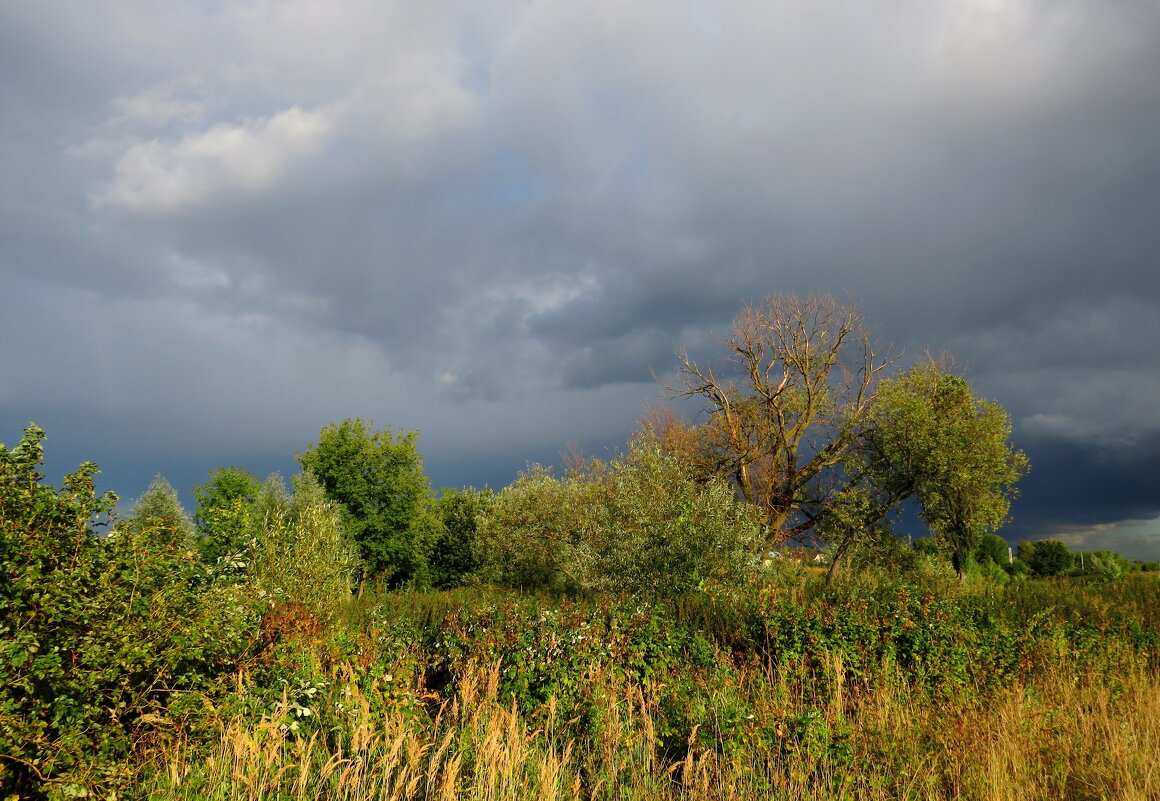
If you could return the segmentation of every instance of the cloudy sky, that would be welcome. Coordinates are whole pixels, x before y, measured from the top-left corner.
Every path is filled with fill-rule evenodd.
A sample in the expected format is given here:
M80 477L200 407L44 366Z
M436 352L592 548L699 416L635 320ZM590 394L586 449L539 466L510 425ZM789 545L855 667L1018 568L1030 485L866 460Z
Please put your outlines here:
M706 348L743 303L776 292L827 292L858 304L878 338L914 358L925 350L954 352L978 393L1006 405L1033 465L1007 537L1054 537L1160 559L1160 5L1154 0L834 0L679 0L492 2L337 0L0 0L0 441L13 445L30 419L47 429L49 472L56 476L88 458L103 466L102 484L132 498L160 471L186 494L218 464L288 472L324 423L354 416L417 431L435 485L505 485L528 460L554 461L569 443L594 451L620 443L658 391L650 371L671 372L677 342Z

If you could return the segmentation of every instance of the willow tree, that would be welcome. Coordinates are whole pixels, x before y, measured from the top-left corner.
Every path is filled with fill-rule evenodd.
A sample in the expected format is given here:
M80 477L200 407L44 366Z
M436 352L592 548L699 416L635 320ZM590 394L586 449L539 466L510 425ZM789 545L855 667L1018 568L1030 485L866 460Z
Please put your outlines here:
M858 445L871 405L876 378L890 361L877 352L855 307L838 303L830 296L773 295L757 305L745 306L734 320L732 334L721 339L725 356L713 362L695 362L683 346L678 349L679 383L668 387L675 395L702 399L709 417L697 427L696 457L704 471L731 478L741 496L758 508L767 544L773 545L812 529L825 502L842 482L841 466L850 449Z
M1026 455L1010 445L1011 421L1000 404L975 398L966 380L953 374L935 360L928 360L893 378L881 382L865 438L871 468L877 484L891 488L894 498L915 497L922 517L934 535L946 544L960 578L964 578L969 558L985 535L993 533L1006 521L1012 499L1016 496L1015 482L1030 469Z

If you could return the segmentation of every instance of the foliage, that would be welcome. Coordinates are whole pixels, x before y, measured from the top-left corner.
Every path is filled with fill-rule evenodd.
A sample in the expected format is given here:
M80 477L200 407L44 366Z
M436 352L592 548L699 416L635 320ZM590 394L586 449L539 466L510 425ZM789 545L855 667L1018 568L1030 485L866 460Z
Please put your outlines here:
M357 621L275 655L280 669L266 685L240 689L243 698L261 697L255 711L225 717L219 736L168 750L148 789L158 798L417 798L520 799L901 798L1155 798L1160 788L1160 680L1148 664L1160 655L1160 584L1153 581L1090 586L1079 583L1021 582L999 587L870 571L825 587L816 576L795 587L756 586L729 596L701 593L659 605L516 595L494 589L364 596Z
M1000 566L1005 566L1009 564L1009 547L1005 539L994 534L986 534L980 538L979 543L974 552L974 559L981 564L990 562Z
M756 565L751 554L760 539L760 530L750 507L737 501L733 489L721 479L695 482L686 464L663 453L654 441L643 435L630 443L624 455L605 463L593 463L589 473L572 479L587 483L593 494L584 553L590 561L587 584L595 590L640 593L656 597L677 595L708 586L734 586L743 582Z
M575 513L585 507L577 501L577 485L555 478L549 469L539 465L533 465L499 493L489 509L480 519L478 548L481 560L481 577L510 587L564 590L578 589L581 584L578 555L583 533L575 524Z
M156 547L186 550L194 548L195 532L193 521L180 502L177 492L169 482L158 474L150 484L146 491L135 503L131 513L121 525L130 530L135 537L152 539Z
M431 583L435 588L449 588L466 582L481 566L479 555L478 532L479 520L490 508L494 495L492 490L458 489L447 488L434 504L434 513L440 523L429 556Z
M743 498L757 507L769 546L812 528L837 475L835 471L858 441L859 433L871 406L873 381L888 361L878 357L855 308L840 305L830 296L775 295L756 306L746 306L736 317L731 335L722 340L727 358L716 364L695 362L683 347L679 349L680 388L668 388L677 395L698 398L706 404L710 419L697 427L692 457L705 471L734 482ZM665 437L668 442L685 442L689 437Z
M900 569L912 569L915 565L913 549L906 548L892 531L882 522L883 510L869 487L850 483L833 493L817 518L816 532L823 541L829 544L829 566L826 579L831 580L843 563L856 571L874 565L884 566L892 563Z
M1027 457L1007 444L1012 427L1006 412L995 402L975 400L966 381L950 373L933 360L915 366L902 375L883 381L876 396L867 439L871 480L899 499L912 495L919 501L922 517L933 533L946 543L960 577L965 577L967 565L982 536L995 530L1006 520L1016 481L1029 469Z
M417 446L417 432L374 431L370 423L360 419L348 419L338 424L329 424L322 429L318 442L297 456L302 467L316 477L330 499L339 504L345 528L358 549L366 579L382 580L394 588L409 583L425 584L428 579L427 553L439 525L429 510L430 487Z
M669 596L710 585L727 585L741 583L756 565L751 553L760 533L748 506L737 501L730 487L721 480L694 481L687 464L662 452L653 441L643 435L631 443L626 453L607 462L596 460L558 480L543 468L532 468L499 494L483 520L481 542L489 577L511 586L553 587Z
M1014 574L1006 569L1007 566L1002 565L990 558L980 562L973 561L969 568L969 580L981 580L987 583L998 585L1006 584Z
M962 579L982 536L993 533L1006 519L1017 481L1029 469L1026 455L1008 445L1011 423L999 404L974 398L967 383L931 359L878 384L889 359L877 356L856 310L824 297L773 296L757 307L746 306L735 320L731 335L723 339L727 358L720 362L695 362L683 348L679 350L679 387L668 387L675 395L696 398L707 404L708 419L695 427L659 413L645 421L645 431L654 435L664 452L689 464L694 477L723 476L758 510L768 545L811 531L831 546L834 568L856 551L866 557L877 543L890 549L887 521L908 498L916 498L925 523L944 543Z
M1032 574L1038 577L1060 576L1067 572L1073 564L1073 556L1065 543L1050 538L1020 545L1020 558L1026 563Z
M1125 572L1126 566L1122 557L1117 553L1107 550L1101 550L1086 555L1081 561L1081 573L1098 582L1112 582L1120 579ZM1073 569L1075 566L1075 561L1073 557Z
M135 745L179 725L182 717L198 707L197 697L249 650L256 632L257 608L233 583L219 582L176 537L172 488L156 483L133 515L106 537L97 537L96 527L106 525L116 497L111 493L96 495L93 480L98 468L87 461L57 489L46 483L42 472L44 431L30 424L20 444L9 450L0 445L0 571L6 579L0 585L0 792L32 797L51 788L64 796L120 786L132 777L130 758Z
M259 533L251 545L252 573L257 590L264 597L286 604L298 604L324 620L330 620L350 598L357 560L345 533L341 514L336 504L328 500L321 486L312 474L306 473L293 478L293 494L288 493L280 476L273 476L264 483L255 501L255 507L261 514Z
M199 536L198 547L204 560L211 564L216 563L220 558L239 551L253 534L253 507L262 483L253 475L241 467L231 466L214 468L206 483L194 487L193 492L196 501L195 520Z

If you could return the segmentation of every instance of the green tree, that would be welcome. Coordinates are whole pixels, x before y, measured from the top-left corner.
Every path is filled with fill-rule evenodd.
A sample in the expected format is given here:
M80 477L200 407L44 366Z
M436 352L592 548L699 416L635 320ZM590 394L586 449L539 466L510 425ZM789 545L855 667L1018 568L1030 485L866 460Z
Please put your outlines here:
M186 550L193 549L195 542L195 530L193 520L181 504L177 492L170 482L160 475L156 475L146 491L135 503L130 514L122 523L137 537L148 537L155 546Z
M433 506L440 524L433 543L429 560L432 585L441 588L455 587L461 584L480 567L478 540L479 519L489 510L495 495L491 490L462 489L446 488Z
M417 445L418 432L375 431L369 422L359 419L348 419L338 424L329 424L322 429L318 442L297 456L302 467L316 477L330 499L338 503L346 530L359 552L365 578L383 581L394 587L409 583L425 584L428 579L428 553L439 524L430 510L431 490Z
M1014 485L1030 466L1025 455L1008 444L1012 426L1006 413L998 403L975 399L966 380L950 373L938 363L930 359L893 378L883 381L877 391L864 442L871 467L870 479L885 488L885 496L895 498L915 497L928 528L946 544L959 577L965 580L968 561L983 536L998 529L1007 518L1011 501L1016 495Z
M844 565L854 569L893 562L892 567L903 569L910 567L915 560L907 559L904 553L914 549L899 547L897 537L883 520L892 504L883 502L876 494L871 484L851 482L834 492L822 507L817 519L816 532L828 545L829 559L826 580L828 584Z
M194 518L199 536L197 543L203 559L212 565L221 557L241 551L253 533L254 519L254 505L262 484L253 474L243 468L231 466L214 468L205 484L194 486L193 493L197 503Z
M675 442L702 471L733 482L741 496L757 508L769 546L813 528L842 473L839 468L856 446L871 404L875 379L890 361L876 354L858 311L827 296L774 295L756 306L745 306L735 319L732 334L723 339L724 358L716 362L695 362L683 347L679 349L679 387L666 387L676 395L701 399L707 407L708 419L696 428L693 447L681 432L669 430L668 442Z
M1029 553L1023 558L1033 575L1040 577L1049 577L1063 575L1073 566L1073 556L1066 544L1058 540L1052 539L1043 539L1035 542L1033 548L1029 549ZM1024 549L1020 548L1021 557Z
M1033 541L1024 540L1019 543L1016 550L1016 556L1017 560L1023 562L1026 566L1034 557L1034 552L1037 544Z
M980 540L974 554L976 561L981 564L992 562L1001 566L1009 565L1008 551L1009 547L1005 539L994 534L985 534Z

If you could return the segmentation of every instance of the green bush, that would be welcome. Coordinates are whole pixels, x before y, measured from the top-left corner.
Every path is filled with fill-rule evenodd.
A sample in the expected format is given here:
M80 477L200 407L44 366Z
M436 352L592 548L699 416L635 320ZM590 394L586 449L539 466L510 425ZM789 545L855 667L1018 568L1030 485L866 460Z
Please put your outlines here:
M237 584L219 579L198 558L187 542L174 536L173 520L144 511L117 525L108 537L98 537L96 528L107 525L116 497L110 493L96 495L93 480L98 468L87 461L57 489L43 481L43 430L30 424L20 444L10 450L0 445L0 600L0 795L36 796L50 789L65 796L100 791L102 795L132 782L134 749L164 734L181 736L187 716L198 711L197 698L248 653L256 639L258 610Z
M491 506L494 495L490 490L461 489L445 489L434 505L435 516L440 524L429 555L431 583L435 588L448 588L464 584L481 566L478 542L478 532L479 520Z
M584 488L575 483L556 479L547 468L535 464L499 493L479 522L479 538L477 546L481 565L481 578L514 588L536 588L560 591L577 589L581 586L579 548L584 534L576 513L584 508L578 491Z
M638 593L653 597L671 597L706 587L733 587L744 583L758 566L754 553L760 541L760 528L751 507L738 501L734 489L722 479L694 480L687 463L665 454L648 437L640 437L630 443L626 453L582 477L594 486L593 508L589 509L591 527L586 536L587 584L597 591Z
M204 560L211 564L243 549L254 533L252 510L262 484L257 478L241 467L219 467L212 471L206 484L195 486L193 491L197 504L195 519L198 535L197 544Z
M694 481L686 463L663 453L644 436L632 442L625 454L607 462L595 461L559 480L544 468L534 467L497 495L490 509L483 515L480 537L484 576L509 586L637 594L667 598L711 586L738 586L754 573L758 563L752 552L759 540L759 528L751 508L737 500L731 486L720 480Z
M334 503L328 500L320 484L311 474L305 473L293 478L294 493L288 494L279 476L269 478L259 493L255 506L260 518L258 533L251 547L252 573L257 591L261 597L284 603L299 604L324 620L331 620L350 598L358 560L345 533L340 512Z

